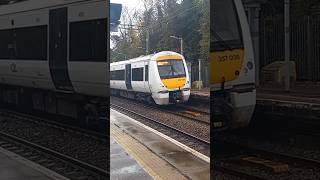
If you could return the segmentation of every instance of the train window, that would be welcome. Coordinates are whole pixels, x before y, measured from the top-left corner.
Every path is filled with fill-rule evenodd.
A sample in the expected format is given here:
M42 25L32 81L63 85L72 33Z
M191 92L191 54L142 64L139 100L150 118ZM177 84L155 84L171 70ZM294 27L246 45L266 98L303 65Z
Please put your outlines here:
M143 72L144 68L143 67L141 68L133 68L132 71L132 81L143 81Z
M145 81L148 81L148 77L149 73L147 72L149 72L148 67L148 65L145 65Z
M107 27L106 19L99 19L95 20L76 22L70 23L70 61L91 61L106 62L107 56Z
M12 55L13 42L13 38L12 35L11 30L0 30L0 59L10 59L10 58Z
M19 28L14 30L14 33L16 45L15 57L16 59L29 60L47 60L47 27L48 26L44 25L42 26L23 28Z
M124 80L124 76L125 72L124 70L114 70L116 71L111 71L110 75L111 73L111 80Z
M0 30L0 59L10 59L33 60L47 60L47 26L45 25L43 26L29 27L25 28L21 28L6 30Z

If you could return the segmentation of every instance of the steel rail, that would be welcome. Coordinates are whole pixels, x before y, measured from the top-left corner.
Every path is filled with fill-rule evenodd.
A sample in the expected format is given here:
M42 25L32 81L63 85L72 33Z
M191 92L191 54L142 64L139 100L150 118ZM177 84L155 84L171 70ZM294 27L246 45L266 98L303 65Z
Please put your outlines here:
M268 178L265 178L255 175L244 172L229 168L218 165L214 164L216 165L213 165L213 174L214 172L214 171L218 171L223 173L226 174L230 175L235 176L238 178L241 178L251 180L251 179L254 180L268 180Z
M66 155L50 149L39 145L28 141L18 137L11 135L7 133L3 132L0 131L0 136L21 144L31 148L38 151L48 154L64 161L69 162L77 166L86 170L88 170L98 175L105 177L109 177L110 173L106 170L100 168L87 163L71 157Z
M260 154L272 157L279 159L282 159L290 162L299 163L305 166L316 167L320 168L320 160L318 160L302 157L290 154L287 153L287 154L279 152L275 152L270 150L261 149L261 148L252 147L248 145L243 145L238 143L232 142L228 142L217 139L214 139L214 142L223 144L225 146L231 147L239 149L245 150L248 152L257 153L255 154Z
M114 110L118 109L122 110L134 115L155 123L165 127L171 130L177 131L178 132L186 136L191 137L191 138L201 142L202 143L207 144L205 145L210 145L210 141L205 140L195 136L189 133L183 131L171 126L154 119L141 114L125 108L118 105L117 105L110 103L110 107L116 109Z
M48 124L56 127L59 128L73 132L81 133L86 135L89 136L100 139L101 140L107 140L108 138L108 136L100 133L96 133L96 132L81 128L76 127L71 125L63 124L65 123L60 123L56 121L43 118L28 114L10 110L8 109L0 109L0 115L7 117L9 117L19 119L26 120L34 122L46 123Z
M137 105L140 105L146 108L152 109L154 110L161 111L167 113L173 114L187 119L195 122L199 122L208 125L210 125L210 121L207 121L195 118L185 115L182 114L171 110L167 107L162 108L154 105L148 105L144 103L142 103L134 102L134 101L130 99L126 99L129 101ZM203 111L197 110L195 110L190 108L187 110L196 111L203 114L209 115L209 113ZM186 108L181 106L177 108ZM118 98L122 98L120 97L115 97Z

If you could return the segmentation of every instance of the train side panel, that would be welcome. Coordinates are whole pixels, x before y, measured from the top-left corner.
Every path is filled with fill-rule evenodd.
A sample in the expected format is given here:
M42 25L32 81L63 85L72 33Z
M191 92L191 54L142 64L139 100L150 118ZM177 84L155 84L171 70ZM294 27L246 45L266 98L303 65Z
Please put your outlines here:
M148 84L145 80L145 63L144 61L141 61L137 62L131 63L131 72L132 76L131 81L132 87L132 91L139 92L148 93L145 90L145 85ZM151 80L153 80L152 78Z
M127 89L126 86L124 79L124 74L125 64L119 64L115 65L111 65L110 70L110 71L117 71L121 73L119 74L120 73L116 74L121 77L118 79L114 79L110 78L110 88L112 89L116 89L125 90ZM113 72L109 72L111 73Z
M1 41L6 41L7 48L2 50L2 54L0 58L0 83L12 85L16 85L34 88L38 88L50 90L56 90L52 82L48 61L48 28L49 19L48 18L48 10L44 9L30 12L25 12L12 15L5 15L0 18L0 31L5 34L8 34L4 37L2 37ZM18 51L18 57L12 57L12 51ZM18 41L14 43L12 35L17 37ZM37 47L37 52L32 51L31 47ZM26 33L33 35L31 36L25 36ZM22 49L19 47L26 47L26 49ZM18 42L18 47L14 44Z
M40 61L24 61L0 60L0 83L5 84L13 85L17 85L25 87L44 89L51 90L55 91L55 88L52 82L49 69L48 62L46 61L38 62Z
M69 34L70 36L68 44L69 51L68 58L68 70L71 82L75 91L80 94L107 97L109 96L109 92L108 88L109 84L109 65L107 61L107 9L107 1L102 2L94 2L96 3L74 5L68 8ZM95 41L95 45L91 44ZM91 48L95 49L90 51Z

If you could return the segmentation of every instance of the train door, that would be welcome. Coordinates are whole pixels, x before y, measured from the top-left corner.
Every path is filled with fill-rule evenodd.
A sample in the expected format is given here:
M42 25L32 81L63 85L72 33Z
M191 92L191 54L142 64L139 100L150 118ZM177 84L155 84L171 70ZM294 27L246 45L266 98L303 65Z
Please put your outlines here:
M126 74L125 79L125 81L127 89L130 90L132 89L131 78L132 74L131 76L131 64L127 64L126 66L125 64L125 76Z
M49 56L49 64L51 76L54 84L57 90L69 91L73 91L73 88L70 79L68 71L67 54L67 40L68 24L67 20L68 16L67 8L60 8L56 9L50 10L49 15L49 51L50 49Z
M148 62L145 62L144 65L144 86L145 92L150 92L151 90L150 91L149 80L149 66Z

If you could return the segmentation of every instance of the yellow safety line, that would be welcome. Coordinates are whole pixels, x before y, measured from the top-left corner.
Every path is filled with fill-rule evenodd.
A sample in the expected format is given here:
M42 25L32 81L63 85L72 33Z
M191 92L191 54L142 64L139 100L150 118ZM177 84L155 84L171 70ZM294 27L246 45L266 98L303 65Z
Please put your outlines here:
M171 179L180 180L184 180L188 179L186 178L177 170L165 161L156 155L151 151L132 137L127 134L118 128L111 124L111 136L115 139L117 143L119 143L130 156L135 159L142 168L153 178L157 180L166 180Z

